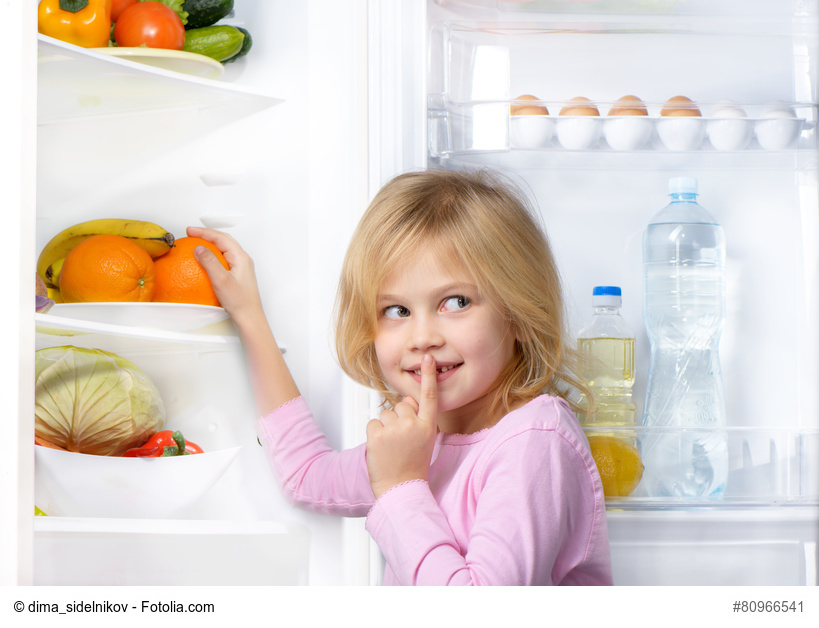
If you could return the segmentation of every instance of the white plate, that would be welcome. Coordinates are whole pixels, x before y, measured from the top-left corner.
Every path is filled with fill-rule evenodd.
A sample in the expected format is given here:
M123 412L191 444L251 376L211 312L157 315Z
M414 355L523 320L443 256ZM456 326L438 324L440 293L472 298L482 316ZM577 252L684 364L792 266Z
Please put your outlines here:
M224 72L224 66L217 61L204 55L183 51L143 47L105 47L103 48L91 48L92 51L164 69L201 77L214 79L220 77Z
M229 316L224 308L206 305L156 302L95 302L93 303L60 303L53 306L47 313L51 316L115 325L157 329L165 331L188 331L197 329L226 320Z

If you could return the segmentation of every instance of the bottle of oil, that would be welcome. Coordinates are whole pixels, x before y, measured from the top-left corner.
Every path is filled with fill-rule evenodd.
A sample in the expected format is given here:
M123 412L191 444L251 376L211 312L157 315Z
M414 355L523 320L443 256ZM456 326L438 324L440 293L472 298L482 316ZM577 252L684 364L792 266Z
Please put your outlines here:
M593 396L593 404L589 404L588 399L583 398L580 403L582 411L578 413L578 418L584 427L633 427L636 420L636 406L632 397L632 389L634 382L634 335L620 313L622 302L621 288L614 286L598 286L593 289L592 304L594 311L593 317L579 332L577 341L581 356L580 375L589 383Z

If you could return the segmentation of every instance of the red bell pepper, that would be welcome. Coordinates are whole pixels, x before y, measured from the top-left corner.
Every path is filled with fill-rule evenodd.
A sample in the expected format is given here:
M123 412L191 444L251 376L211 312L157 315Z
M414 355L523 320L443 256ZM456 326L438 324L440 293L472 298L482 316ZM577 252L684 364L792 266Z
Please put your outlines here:
M129 449L123 455L123 457L163 457L203 453L203 450L197 445L190 441L186 441L180 431L163 430L155 434L145 443L140 447Z

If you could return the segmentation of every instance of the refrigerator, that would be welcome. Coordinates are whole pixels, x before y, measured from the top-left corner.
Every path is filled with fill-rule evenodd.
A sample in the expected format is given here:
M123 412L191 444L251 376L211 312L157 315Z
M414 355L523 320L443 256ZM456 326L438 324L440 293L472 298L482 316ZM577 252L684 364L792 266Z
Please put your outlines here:
M623 315L636 333L636 400L640 417L648 369L648 343L642 322L641 238L650 217L665 204L669 177L692 176L699 180L701 201L724 226L727 243L727 316L720 348L727 406L728 482L723 500L668 500L636 495L608 500L607 512L615 585L817 585L819 525L819 114L819 2L812 0L542 0L238 1L225 22L250 30L254 46L244 58L219 66L130 58L76 47L36 33L35 0L4 9L21 32L6 45L20 91L6 107L9 220L22 237L11 244L20 306L2 315L8 328L19 330L6 352L14 357L2 384L14 436L1 443L3 511L4 585L380 585L384 561L360 521L298 511L282 497L254 432L255 412L241 345L229 319L194 319L193 311L90 307L79 315L58 307L36 315L29 280L42 246L65 227L100 217L154 221L182 238L187 225L217 226L236 238L254 259L265 310L298 385L334 448L361 444L367 420L377 416L379 398L343 376L332 354L331 318L339 267L356 222L380 186L400 172L427 167L497 169L519 183L536 205L558 258L573 335L590 315L591 292L597 284L623 287ZM176 492L197 486L190 501L141 502L107 486L93 500L71 488L71 473L33 450L34 350L68 344L111 351L133 362L155 382L167 409L166 427L182 430L222 467L176 472L167 481ZM606 112L624 95L637 95L646 103L651 130L639 146L624 148L605 132ZM702 111L696 142L688 146L669 145L660 134L662 104L677 94L691 98ZM598 107L597 130L579 145L557 135L561 108L580 95ZM555 130L547 137L520 131L509 110L526 93L548 108ZM719 142L716 112L726 98L742 109L745 135L729 148ZM791 112L785 138L765 136L773 104ZM175 552L189 559L157 566L154 555ZM35 505L48 515L32 517Z

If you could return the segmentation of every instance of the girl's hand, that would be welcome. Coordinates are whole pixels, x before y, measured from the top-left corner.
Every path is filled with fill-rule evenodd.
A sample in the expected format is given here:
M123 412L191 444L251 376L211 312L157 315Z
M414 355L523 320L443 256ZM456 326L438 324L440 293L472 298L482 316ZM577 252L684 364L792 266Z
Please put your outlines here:
M390 488L404 482L417 479L427 480L432 453L437 432L437 377L435 360L427 354L422 358L420 404L411 397L406 397L391 410L384 411L379 418L371 420L366 427L367 439L366 460L372 491L377 498Z
M213 243L223 254L231 270L226 270L216 258L214 254L205 247L197 247L194 251L197 260L208 274L216 294L222 306L237 324L250 316L263 314L260 296L256 280L253 261L232 237L220 231L199 227L187 227L187 236L198 237Z

